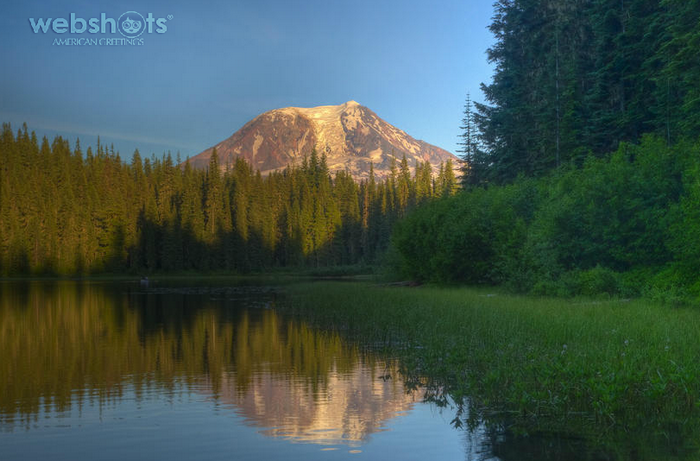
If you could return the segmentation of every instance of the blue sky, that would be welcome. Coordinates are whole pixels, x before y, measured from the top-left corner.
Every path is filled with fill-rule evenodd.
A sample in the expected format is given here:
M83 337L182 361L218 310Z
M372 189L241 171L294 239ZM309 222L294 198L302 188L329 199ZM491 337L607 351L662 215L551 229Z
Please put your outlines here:
M31 1L4 0L0 23L0 63L0 120L18 128L24 121L40 135L66 134L72 142L79 135L82 145L94 145L98 134L105 143L112 143L125 159L138 147L142 154L180 153L183 160L230 136L250 119L267 110L290 106L310 107L356 100L414 137L455 152L466 93L481 101L480 83L489 81L494 70L486 61L486 50L494 41L487 28L492 14L492 0L348 0L235 0L202 2L69 0ZM119 33L79 34L33 31L28 18L69 18L71 13L82 19L99 18L102 13L116 20L127 10L166 19L166 33L142 33L143 45L111 46L54 46L55 38L123 38Z

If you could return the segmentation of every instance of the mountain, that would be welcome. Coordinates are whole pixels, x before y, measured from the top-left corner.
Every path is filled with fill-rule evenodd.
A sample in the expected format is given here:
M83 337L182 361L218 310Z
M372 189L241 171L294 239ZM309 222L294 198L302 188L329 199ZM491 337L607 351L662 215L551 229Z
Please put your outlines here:
M289 165L300 165L305 155L309 156L315 146L319 156L325 152L330 171L348 170L355 179L366 179L369 175L370 163L374 164L375 175L380 179L389 176L392 157L399 163L405 154L412 172L417 162L430 162L436 174L441 163L451 158L456 167L457 158L445 150L416 139L381 119L372 111L354 101L349 101L341 105L306 108L290 107L268 111L251 120L229 138L209 148L189 160L195 168L207 168L213 149L216 148L221 168L233 163L237 157L242 157L250 164L264 174L283 169Z

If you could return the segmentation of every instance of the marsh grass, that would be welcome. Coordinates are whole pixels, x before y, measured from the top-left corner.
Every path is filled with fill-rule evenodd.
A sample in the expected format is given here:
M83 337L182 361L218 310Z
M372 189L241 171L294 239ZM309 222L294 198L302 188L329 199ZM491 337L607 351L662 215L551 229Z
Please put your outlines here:
M608 431L632 432L643 426L669 437L698 418L700 403L700 311L690 307L671 307L643 300L595 299L557 299L515 296L471 288L420 287L416 288L378 286L370 283L350 283L317 282L289 286L287 309L324 328L332 328L366 344L389 349L401 358L406 376L425 385L431 398L439 400L447 395L455 402L468 402L470 418L498 415L524 430L575 424L599 434Z

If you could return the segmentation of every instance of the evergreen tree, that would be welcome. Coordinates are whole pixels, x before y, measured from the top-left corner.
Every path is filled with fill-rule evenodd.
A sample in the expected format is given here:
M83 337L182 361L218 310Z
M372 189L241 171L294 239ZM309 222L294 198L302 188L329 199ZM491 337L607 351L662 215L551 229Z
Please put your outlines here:
M325 156L314 152L299 166L264 177L241 158L222 173L216 151L212 154L208 170L195 170L188 162L178 166L169 153L145 159L137 149L127 165L113 148L106 149L99 139L96 148L88 147L84 153L79 141L72 150L65 138L38 141L25 125L14 134L9 125L4 125L0 141L0 275L14 275L38 273L75 274L103 272L142 272L189 270L224 270L247 271L275 266L352 264L374 262L388 246L392 225L420 201L426 202L438 192L428 163L420 163L413 178L405 155L399 168L394 158L388 179L378 180L371 164L369 178L358 185L346 170L331 176ZM441 193L450 182L443 168Z
M473 185L485 184L487 181L487 176L488 160L485 154L479 146L479 136L474 112L470 94L468 92L465 104L464 115L460 128L462 132L460 135L461 141L459 142L461 155L460 180L463 188Z

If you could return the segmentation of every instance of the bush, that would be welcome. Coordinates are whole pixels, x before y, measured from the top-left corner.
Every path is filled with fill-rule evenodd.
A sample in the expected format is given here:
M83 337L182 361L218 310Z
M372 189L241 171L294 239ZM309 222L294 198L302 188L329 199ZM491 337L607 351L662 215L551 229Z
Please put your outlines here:
M578 274L579 288L579 294L587 296L592 296L600 294L615 295L619 294L619 289L618 274L610 269L602 267L598 265L594 268L586 271L582 271Z
M700 164L696 144L680 143L670 149L662 138L645 137L639 145L621 144L618 150L607 158L588 158L582 167L563 169L540 179L518 179L512 185L467 190L454 197L428 204L418 209L397 226L392 238L402 273L417 279L441 282L498 283L516 291L559 296L584 295L632 296L645 295L657 297L666 292L671 300L687 296L700 297Z
M526 181L515 185L488 189L476 189L425 205L413 212L397 225L392 237L392 244L401 256L398 261L399 269L405 276L422 280L445 282L492 283L513 279L513 273L519 270L520 253L525 241L528 215L532 214L533 205L531 198L535 192Z

